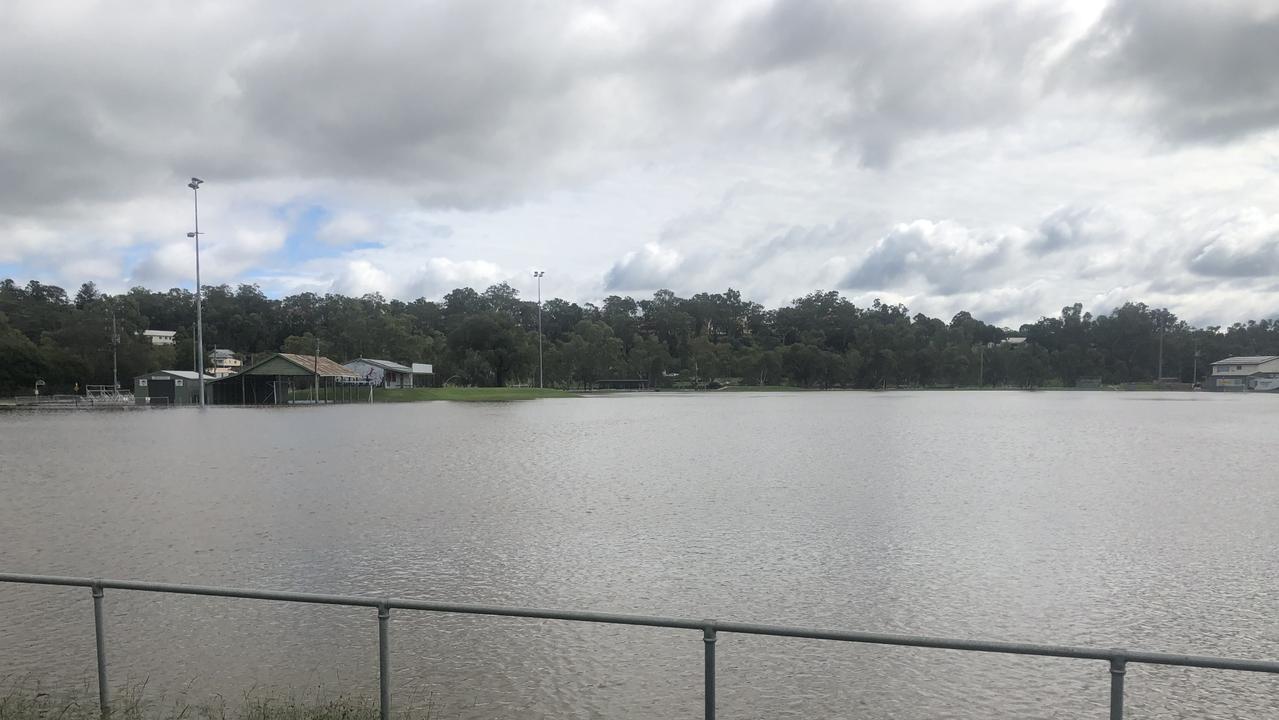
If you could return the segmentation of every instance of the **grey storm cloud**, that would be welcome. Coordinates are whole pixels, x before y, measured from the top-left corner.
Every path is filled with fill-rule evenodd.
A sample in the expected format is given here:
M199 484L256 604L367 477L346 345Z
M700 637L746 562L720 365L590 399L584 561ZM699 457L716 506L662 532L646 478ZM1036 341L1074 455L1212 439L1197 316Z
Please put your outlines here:
M866 166L885 167L915 138L1013 124L1043 96L1045 78L1062 71L1099 86L1148 94L1155 122L1177 136L1218 138L1274 125L1279 115L1279 16L1242 3L1117 2L1063 60L1051 54L1069 23L1054 5L1000 2L938 12L933 4L778 0L751 11L710 13L679 5L647 11L623 5L476 1L419 5L373 0L327 3L322 13L303 3L224 3L186 17L170 11L141 17L100 7L45 17L41 3L18 4L0 55L0 213L38 213L42 207L120 199L188 175L192 169L226 180L321 178L380 183L432 207L491 208L514 204L680 144L722 138L801 137L849 148ZM187 25L199 27L200 44L190 44Z
M1253 222L1232 223L1209 234L1202 242L1198 243L1187 256L1187 267L1197 275L1218 278L1268 278L1279 275L1279 220L1273 220L1267 223L1261 218L1253 218Z
M1080 248L1099 243L1122 242L1127 236L1121 219L1107 208L1092 206L1067 206L1052 212L1040 223L1036 236L1028 242L1027 249L1038 256L1066 250Z
M0 262L29 277L56 267L59 283L188 282L189 175L209 180L199 199L211 274L228 280L275 276L288 287L427 292L455 283L526 279L526 267L550 267L561 291L587 301L600 292L742 286L777 300L826 286L894 296L937 312L954 305L1010 315L1065 301L1162 288L1222 313L1247 300L1279 272L1271 220L1198 224L1225 206L1255 207L1264 219L1275 215L1274 142L1279 119L1279 13L1271 0L1192 4L1184 0L1115 0L1104 7L1041 1L709 0L700 3L573 0L393 0L158 2L139 12L112 4L8 0L0 14ZM331 218L318 230L279 210L290 207ZM301 264L287 260L299 242L311 242ZM1180 143L1213 143L1180 153Z
M863 164L878 168L890 163L901 145L916 137L1011 123L1040 95L1042 82L1049 67L1051 41L1062 31L1064 16L1049 7L1003 1L965 12L930 12L927 4L897 3L844 3L827 0L779 0L766 12L747 23L735 49L754 72L779 75L798 88L808 90L819 84L823 90L816 108L823 130L855 147Z
M1112 3L1067 60L1065 72L1088 84L1135 93L1146 102L1148 119L1170 139L1185 141L1225 141L1279 125L1279 7L1270 0L1239 0L1231 2L1193 2L1189 0L1119 0Z
M934 223L926 220L919 220L912 223L899 225L873 245L858 264L841 282L841 287L857 290L880 290L901 285L915 277L922 278L940 294L947 295L979 287L984 277L1004 263L1012 246L1010 236L992 232L977 233L951 222Z
M38 8L13 14L15 28L0 53L0 210L118 198L183 177L194 167L223 181L302 177L370 181L393 186L427 206L482 208L508 205L680 142L705 141L716 137L811 136L850 146L866 165L886 166L901 145L920 136L1012 121L1038 90L1044 40L1059 32L1059 18L1043 8L1005 2L976 10L929 14L926 5L779 1L727 21L681 5L650 10L589 4L473 1L417 5L375 0L329 3L321 13L302 3L229 3L189 18L166 12L143 18L99 8L57 17L61 32L47 32ZM190 44L186 23L199 27L200 44Z
M679 273L684 269L685 259L679 252L656 243L649 243L639 250L630 252L613 264L604 276L604 288L608 291L626 291L649 290L671 287L679 285Z

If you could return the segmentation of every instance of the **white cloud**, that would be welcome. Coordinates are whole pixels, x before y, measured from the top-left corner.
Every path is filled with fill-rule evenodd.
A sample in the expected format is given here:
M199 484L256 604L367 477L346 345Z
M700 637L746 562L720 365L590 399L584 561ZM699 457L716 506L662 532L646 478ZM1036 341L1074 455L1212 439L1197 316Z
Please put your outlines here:
M328 245L337 246L343 246L369 240L376 231L377 226L371 219L360 213L351 211L344 211L328 220L316 233L317 240Z

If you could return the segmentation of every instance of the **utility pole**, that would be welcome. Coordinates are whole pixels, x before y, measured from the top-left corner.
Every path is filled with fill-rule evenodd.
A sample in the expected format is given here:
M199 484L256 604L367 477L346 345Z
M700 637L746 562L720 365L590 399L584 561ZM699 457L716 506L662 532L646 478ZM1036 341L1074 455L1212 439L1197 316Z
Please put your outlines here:
M978 343L979 355L979 381L978 386L979 390L983 386L984 374L984 355L985 343Z
M316 339L314 361L314 375L313 398L314 404L318 404L318 389L320 380L318 370L319 347L320 343L318 336Z
M1197 362L1199 355L1199 350L1198 341L1196 341L1193 355L1192 368L1192 390L1198 384L1197 373Z
M204 349L202 331L202 291L200 273L199 238L200 232L198 228L198 190L203 181L198 178L192 177L188 186L193 190L194 226L194 231L187 234L189 238L193 238L195 242L196 272L196 303L197 323L196 354L199 389L199 406L203 409L205 405L205 379L203 357Z
M539 380L539 389L544 387L543 356L542 306L541 291L541 279L546 273L539 270L532 273L537 280L538 333Z

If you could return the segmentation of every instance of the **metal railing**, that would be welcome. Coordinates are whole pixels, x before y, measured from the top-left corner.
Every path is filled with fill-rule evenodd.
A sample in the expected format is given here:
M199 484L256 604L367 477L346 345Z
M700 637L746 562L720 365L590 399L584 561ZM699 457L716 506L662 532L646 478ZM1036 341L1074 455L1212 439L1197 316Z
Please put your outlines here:
M0 573L0 582L9 583L88 587L92 591L100 707L103 719L109 716L111 703L107 672L106 636L103 616L104 590L109 589L376 608L378 625L380 710L382 720L390 719L391 707L389 625L392 609L655 627L701 631L704 648L704 713L707 720L715 718L715 647L719 632L926 648L1106 661L1110 675L1110 719L1122 720L1124 705L1124 678L1127 664L1137 663L1279 674L1279 662L1113 649L828 630L712 620L699 620L594 612L477 605L370 596L271 591L137 581Z

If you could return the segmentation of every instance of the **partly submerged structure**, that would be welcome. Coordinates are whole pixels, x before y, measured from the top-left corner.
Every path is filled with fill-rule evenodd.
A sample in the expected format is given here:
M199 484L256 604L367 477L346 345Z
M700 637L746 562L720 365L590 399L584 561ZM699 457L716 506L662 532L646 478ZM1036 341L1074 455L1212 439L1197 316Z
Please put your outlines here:
M318 403L355 401L367 396L367 382L353 371L326 357L280 353L276 353L246 367L236 374L221 378L207 385L208 403L223 405L278 405L292 403ZM363 395L358 391L364 389Z
M1212 363L1211 372L1206 381L1204 388L1215 391L1274 391L1279 388L1279 356L1235 356Z
M196 371L173 370L160 370L135 377L133 381L133 398L137 404L162 406L179 405L199 405L199 375ZM206 374L205 378L206 386L217 378Z
M343 364L346 368L373 385L385 388L414 388L414 374L411 367L388 360L364 358L358 358Z

